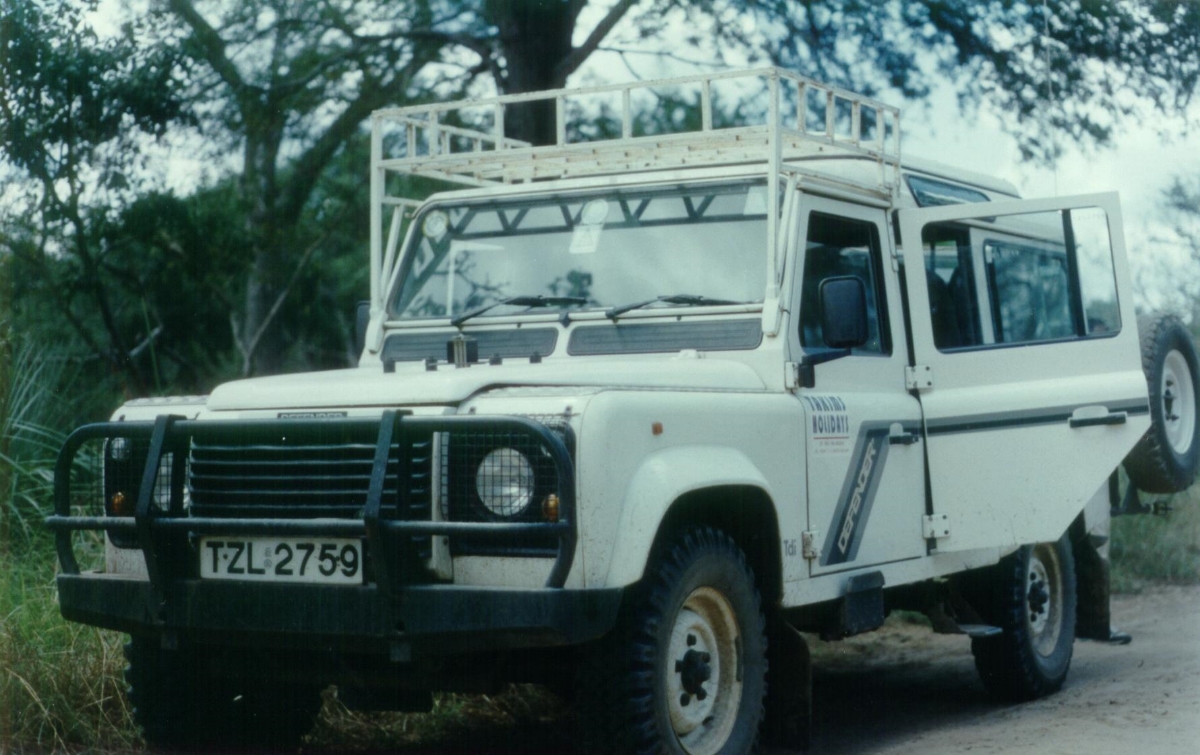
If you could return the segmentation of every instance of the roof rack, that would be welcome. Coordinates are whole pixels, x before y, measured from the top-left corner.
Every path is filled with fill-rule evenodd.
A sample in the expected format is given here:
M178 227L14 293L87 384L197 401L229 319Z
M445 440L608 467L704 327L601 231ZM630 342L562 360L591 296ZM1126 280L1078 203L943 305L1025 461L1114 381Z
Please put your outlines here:
M829 178L834 172L821 170L822 160L847 157L876 164L873 178L858 180L838 175L835 180L890 195L900 186L900 109L852 92L829 86L776 67L761 68L575 89L566 89L380 110L372 114L371 241L373 271L391 271L403 215L415 202L389 193L390 175L424 176L464 186L506 185L543 180L729 165L761 164L774 177L784 169ZM506 113L539 101L545 109L553 102L555 137L553 144L538 145L505 136ZM385 261L383 251L384 207L393 207ZM380 284L373 275L372 298L376 302ZM648 116L659 113L658 123Z

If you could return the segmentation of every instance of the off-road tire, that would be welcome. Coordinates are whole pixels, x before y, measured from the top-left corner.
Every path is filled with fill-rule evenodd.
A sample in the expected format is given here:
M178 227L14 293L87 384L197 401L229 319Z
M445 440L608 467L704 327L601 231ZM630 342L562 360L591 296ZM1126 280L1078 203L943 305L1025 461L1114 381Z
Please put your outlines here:
M1139 319L1143 369L1149 389L1151 426L1125 460L1125 467L1135 488L1152 493L1169 493L1184 490L1195 481L1200 463L1200 421L1196 418L1200 403L1200 361L1190 334L1178 318L1167 314Z
M243 679L216 678L205 673L202 654L191 648L162 650L156 638L134 635L125 646L127 692L135 720L149 745L156 750L208 752L217 749L224 752L265 750L280 752L296 749L302 736L310 729L321 704L319 689L313 685L273 683Z
M971 640L976 667L985 686L993 695L1008 701L1027 701L1045 696L1061 689L1069 670L1075 635L1077 598L1074 565L1069 539L1065 536L1057 542L1022 547L1002 560L988 574L980 608L988 619L1003 630L1001 635Z
M745 755L755 748L763 715L767 673L765 621L753 573L740 547L724 532L711 528L692 528L674 537L651 561L642 580L626 597L617 627L607 637L583 650L576 704L586 750L647 755ZM675 687L697 690L694 662L707 652L712 676L700 686L706 697L688 694L690 710L670 691ZM692 723L671 718L709 712L706 722L680 735Z

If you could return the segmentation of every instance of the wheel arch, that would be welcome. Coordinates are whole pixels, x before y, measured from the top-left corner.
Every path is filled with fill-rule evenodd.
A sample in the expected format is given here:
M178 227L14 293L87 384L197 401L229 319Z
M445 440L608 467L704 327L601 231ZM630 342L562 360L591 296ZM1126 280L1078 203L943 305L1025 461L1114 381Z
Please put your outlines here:
M726 532L744 552L754 573L765 607L777 601L782 595L782 560L778 518L774 502L761 475L741 475L741 480L711 481L676 490L658 500L669 500L669 504L654 506L654 495L637 495L627 498L626 509L621 519L620 534L610 562L606 583L611 586L633 584L641 579L651 558L671 541L672 536L689 527L710 526ZM665 480L662 475L655 475L656 488L661 488ZM636 476L631 488L637 489ZM710 466L714 471L722 467Z
M764 489L749 485L722 485L690 491L674 501L662 520L650 553L652 557L663 547L668 546L674 534L690 527L709 526L723 531L733 539L744 553L755 577L765 609L782 597L782 562L779 526L773 501Z

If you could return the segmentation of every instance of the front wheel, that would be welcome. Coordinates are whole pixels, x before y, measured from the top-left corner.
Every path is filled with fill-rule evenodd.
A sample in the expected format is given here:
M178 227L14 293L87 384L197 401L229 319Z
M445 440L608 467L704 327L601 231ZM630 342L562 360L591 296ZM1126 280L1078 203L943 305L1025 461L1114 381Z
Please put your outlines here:
M766 686L766 648L765 623L753 574L742 551L727 534L711 528L695 528L682 534L648 566L645 578L630 596L617 630L588 653L579 698L585 720L604 722L599 737L617 751L653 755L742 755L753 750L762 718Z
M1071 546L1065 535L1057 542L1022 547L1001 561L993 570L986 599L990 605L981 607L1003 631L999 636L972 639L972 647L977 669L986 688L999 698L1015 701L1031 700L1056 692L1064 683L1072 658L1076 619L1076 583Z

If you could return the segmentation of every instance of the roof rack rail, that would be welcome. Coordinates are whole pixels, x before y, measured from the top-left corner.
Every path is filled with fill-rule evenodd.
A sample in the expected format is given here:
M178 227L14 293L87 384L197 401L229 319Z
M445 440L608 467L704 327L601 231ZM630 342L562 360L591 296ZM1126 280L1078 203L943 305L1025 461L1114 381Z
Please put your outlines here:
M579 177L718 166L760 164L774 177L784 169L828 178L834 174L820 169L820 160L848 158L876 163L873 179L857 181L838 176L835 180L891 196L900 181L900 109L849 91L829 86L776 67L761 68L575 89L564 89L380 110L372 114L371 169L371 243L373 270L392 270L403 212L414 204L411 199L389 194L390 175L421 176L474 187ZM536 145L506 136L506 113L512 108L539 102L553 105L555 138L552 144ZM384 207L392 207L386 264L383 258ZM666 113L671 123L655 123L646 113ZM379 280L372 280L372 301L377 301Z

